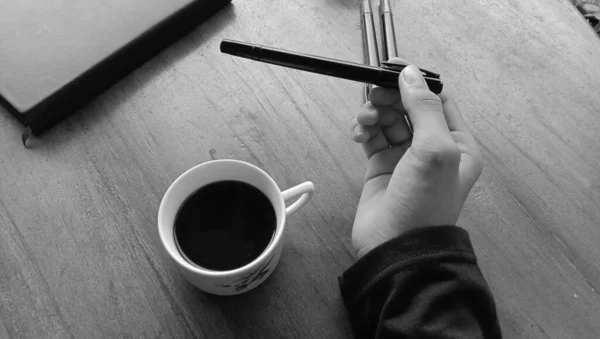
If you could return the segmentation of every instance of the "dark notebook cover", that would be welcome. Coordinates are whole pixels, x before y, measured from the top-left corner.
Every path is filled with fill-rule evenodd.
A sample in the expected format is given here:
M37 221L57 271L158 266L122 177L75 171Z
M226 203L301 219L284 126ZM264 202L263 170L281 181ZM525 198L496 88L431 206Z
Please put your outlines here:
M38 135L81 107L121 78L227 4L231 0L62 0L58 1L36 0L5 0L0 7L0 103L10 112L31 129L32 133Z

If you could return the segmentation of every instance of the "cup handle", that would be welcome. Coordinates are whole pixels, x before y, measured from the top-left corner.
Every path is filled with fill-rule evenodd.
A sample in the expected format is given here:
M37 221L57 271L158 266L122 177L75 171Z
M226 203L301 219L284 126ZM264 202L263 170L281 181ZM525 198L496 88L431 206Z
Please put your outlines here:
M312 197L314 193L315 188L313 182L305 182L294 187L285 190L282 194L284 201L292 198L299 195L303 195L300 198L288 207L286 207L286 215L289 216L294 213L308 202Z

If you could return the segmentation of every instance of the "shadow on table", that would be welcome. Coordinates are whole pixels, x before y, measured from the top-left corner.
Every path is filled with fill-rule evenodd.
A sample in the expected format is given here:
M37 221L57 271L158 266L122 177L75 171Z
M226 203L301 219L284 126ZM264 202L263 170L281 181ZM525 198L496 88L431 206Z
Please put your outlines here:
M341 300L339 305L334 305L323 302L322 297L315 287L302 288L309 285L308 280L305 284L299 281L292 283L281 275L272 277L256 288L243 294L232 296L217 296L208 294L194 288L187 292L187 301L203 311L197 314L197 321L194 325L213 323L212 332L203 333L209 337L219 337L228 335L238 338L254 338L331 337L348 338L352 336L350 323ZM202 327L207 331L212 331L209 327Z
M220 336L227 333L235 337L280 338L296 337L300 335L346 337L351 334L344 309L340 308L339 313L330 309L312 309L313 314L306 314L311 299L309 296L299 302L299 294L303 291L287 290L290 286L282 283L277 277L270 277L267 281L249 292L233 296L218 296L208 294L196 289L190 291L188 301L200 306L205 310L220 311L213 316L219 318L226 323L227 329L220 333L205 333L209 336ZM293 333L300 328L303 334ZM315 314L327 314L323 317L315 316ZM315 304L314 307L318 308L324 306Z
M279 319L286 318L286 315L278 314L273 314L273 310L279 307L271 307L273 303L279 302L275 299L282 297L281 292L276 290L276 283L272 279L267 281L249 292L233 296L218 296L205 293L199 290L195 290L194 295L200 303L208 303L221 310L222 315L230 326L229 330L233 332L236 336L247 336L251 334L268 333L274 335L282 330L279 328L271 328L277 324L274 320ZM293 307L290 307L290 313L293 313Z
M48 149L70 140L76 140L81 134L108 117L117 112L119 107L143 88L149 82L169 69L180 60L191 54L199 47L221 31L235 19L235 9L233 4L229 3L205 21L201 23L194 29L171 44L99 95L82 108L65 119L40 136L32 137L27 144L30 149L43 148Z

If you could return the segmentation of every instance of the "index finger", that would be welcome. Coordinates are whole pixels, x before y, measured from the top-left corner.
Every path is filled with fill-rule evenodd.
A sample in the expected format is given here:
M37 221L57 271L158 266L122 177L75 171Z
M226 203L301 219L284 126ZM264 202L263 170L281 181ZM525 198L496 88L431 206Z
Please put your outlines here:
M369 101L376 105L381 106L391 106L400 103L399 107L402 106L400 102L401 101L400 92L398 89L394 89L381 87L374 87L369 96ZM387 62L392 64L396 64L405 66L411 63L403 58L395 57L388 60Z
M442 99L443 110L446 122L450 131L458 131L471 134L470 133L462 116L455 102L449 95L443 93L438 96Z
M396 104L401 101L400 93L398 89L379 87L374 87L370 93L369 97L369 101L373 104L379 106L391 106Z

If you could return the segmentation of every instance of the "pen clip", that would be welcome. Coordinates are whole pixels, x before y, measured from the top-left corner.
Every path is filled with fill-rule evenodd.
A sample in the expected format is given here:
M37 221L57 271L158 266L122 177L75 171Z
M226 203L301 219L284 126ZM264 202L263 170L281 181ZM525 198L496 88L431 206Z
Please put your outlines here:
M397 63L392 63L384 61L383 63L382 61L382 68L398 72L401 72L404 68L408 66L408 64L406 63L399 64ZM440 75L434 72L421 68L419 68L425 77L434 78L438 78L441 76Z

